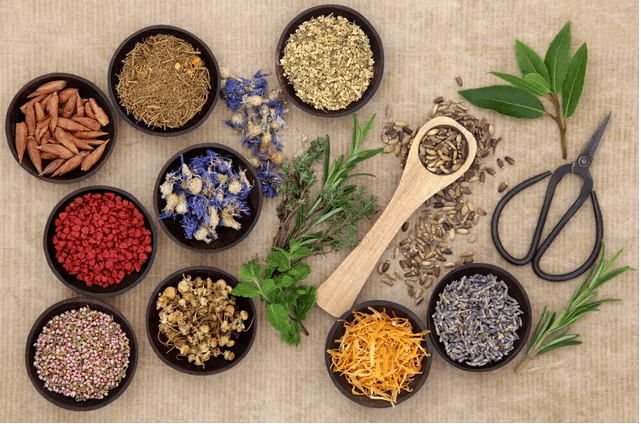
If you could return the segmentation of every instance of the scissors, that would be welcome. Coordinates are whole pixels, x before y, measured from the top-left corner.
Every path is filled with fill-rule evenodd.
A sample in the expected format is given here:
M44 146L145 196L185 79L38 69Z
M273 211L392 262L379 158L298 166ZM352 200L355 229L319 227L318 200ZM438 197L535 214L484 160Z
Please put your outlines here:
M524 265L531 262L535 274L544 280L559 282L576 278L590 268L597 258L599 254L603 232L603 221L596 194L593 190L593 181L588 168L592 163L594 155L600 144L611 116L610 112L593 135L576 161L561 166L553 172L548 171L533 177L519 184L509 191L499 202L493 214L491 224L491 232L493 241L500 255L513 265ZM589 196L591 200L596 222L596 238L593 250L585 263L573 271L565 274L549 274L541 270L539 263L543 255L560 232ZM498 232L498 222L502 211L508 202L516 195L522 191L549 176L552 175L548 185L543 203L528 253L521 259L515 258L505 250L500 240ZM542 233L557 184L569 173L577 175L583 180L581 192L576 200L559 221L544 241L540 243Z

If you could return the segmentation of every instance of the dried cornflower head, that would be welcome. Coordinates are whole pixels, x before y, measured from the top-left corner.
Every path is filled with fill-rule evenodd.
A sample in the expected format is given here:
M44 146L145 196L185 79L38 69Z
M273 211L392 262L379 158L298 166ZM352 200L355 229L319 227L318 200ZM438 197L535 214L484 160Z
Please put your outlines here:
M233 289L222 278L214 282L211 278L205 279L183 275L183 279L178 283L177 287L167 287L158 297L156 304L160 320L158 340L166 346L179 351L178 356L185 356L190 361L205 368L205 364L210 358L222 355L227 360L232 361L235 356L234 352L225 348L232 348L240 333L246 330L245 322L249 317L249 312L236 308L236 298L228 294Z

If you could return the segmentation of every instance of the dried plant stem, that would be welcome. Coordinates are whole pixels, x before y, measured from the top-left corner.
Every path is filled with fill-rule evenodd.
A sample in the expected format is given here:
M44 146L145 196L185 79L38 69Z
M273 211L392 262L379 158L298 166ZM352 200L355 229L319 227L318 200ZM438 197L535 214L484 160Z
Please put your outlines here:
M557 94L551 93L547 97L553 104L556 114L556 116L548 112L546 115L552 118L557 124L559 128L561 138L562 156L563 159L567 159L567 143L566 139L567 125L567 120L568 119L564 118L561 104L559 96Z

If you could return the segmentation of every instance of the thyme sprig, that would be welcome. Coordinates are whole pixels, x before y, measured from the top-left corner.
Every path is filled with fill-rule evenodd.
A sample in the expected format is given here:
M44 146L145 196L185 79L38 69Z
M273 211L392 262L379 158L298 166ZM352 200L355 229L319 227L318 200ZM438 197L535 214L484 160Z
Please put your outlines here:
M620 299L609 299L593 300L597 295L596 289L613 278L626 271L635 269L627 266L610 270L614 262L623 250L621 249L609 260L605 261L605 247L602 241L600 259L591 269L582 283L573 294L565 310L559 315L549 310L545 305L538 322L532 334L527 350L527 354L514 370L518 371L524 361L562 347L581 344L578 334L568 334L570 326L580 318L588 313L597 311L602 303L620 301Z
M231 293L238 296L257 298L267 304L267 321L281 333L281 338L288 344L297 346L300 342L300 333L308 334L303 322L311 310L316 300L316 287L301 284L310 272L309 266L300 262L309 256L342 250L346 246L353 248L358 244L358 223L363 219L371 219L375 211L376 197L367 195L367 186L351 184L351 179L358 176L374 176L370 174L353 172L358 163L362 162L381 152L382 149L364 150L363 145L364 139L373 128L374 114L361 129L355 116L350 149L347 155L343 155L331 162L329 136L316 138L291 164L283 164L284 183L281 189L281 202L278 207L279 227L267 260L267 265L260 265L254 260L244 263L239 273L241 282ZM323 161L323 175L320 181L314 172L313 164ZM318 193L312 196L313 188L320 182Z

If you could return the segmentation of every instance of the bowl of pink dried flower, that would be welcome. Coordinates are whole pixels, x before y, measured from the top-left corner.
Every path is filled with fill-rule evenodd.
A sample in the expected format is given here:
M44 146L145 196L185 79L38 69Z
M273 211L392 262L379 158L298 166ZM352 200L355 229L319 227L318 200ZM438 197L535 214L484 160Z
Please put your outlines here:
M122 395L132 380L136 370L138 353L136 337L132 327L124 315L109 304L88 298L74 298L61 301L47 308L36 320L27 338L26 355L26 365L29 378L39 393L50 402L62 408L78 411L87 411L104 407Z

